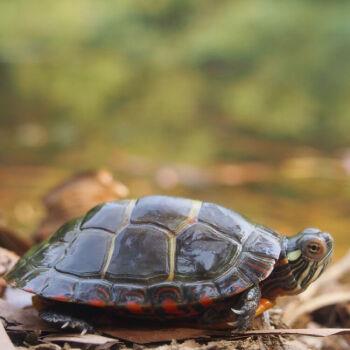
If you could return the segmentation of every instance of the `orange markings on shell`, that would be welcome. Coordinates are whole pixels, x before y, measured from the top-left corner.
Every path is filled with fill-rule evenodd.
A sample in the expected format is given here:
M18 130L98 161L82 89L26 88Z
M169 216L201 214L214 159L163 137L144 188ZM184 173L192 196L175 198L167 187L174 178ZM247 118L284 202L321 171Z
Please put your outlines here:
M53 296L52 299L59 301L66 302L70 300L69 297L68 297L64 295L55 295L57 296Z
M126 304L126 308L132 313L143 313L143 311L142 306L138 303L134 301L128 301Z
M99 299L90 299L88 302L89 305L97 307L104 307L108 305L103 301Z
M213 300L208 296L207 295L203 295L200 299L199 301L200 303L201 304L206 307L211 305L213 304Z
M170 299L166 299L162 302L162 306L166 313L173 314L181 313L181 312L178 308L178 306L176 302L174 300Z

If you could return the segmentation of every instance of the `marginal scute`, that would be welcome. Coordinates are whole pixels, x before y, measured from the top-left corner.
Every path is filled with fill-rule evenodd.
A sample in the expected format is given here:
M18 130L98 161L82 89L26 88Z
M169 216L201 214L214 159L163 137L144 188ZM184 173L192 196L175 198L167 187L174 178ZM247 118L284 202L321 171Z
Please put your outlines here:
M198 220L213 226L217 228L219 231L224 233L236 240L238 242L242 242L246 236L250 233L253 227L250 223L239 214L221 206L211 203L203 203L201 209L199 213Z
M106 274L107 278L124 280L127 282L128 280L141 282L147 279L158 281L164 280L168 277L169 271L168 240L167 234L150 225L138 225L136 226L130 225L125 229L116 237L114 249Z
M113 289L113 293L115 296L115 301L116 305L120 305L122 306L127 304L130 302L135 302L139 304L143 305L147 304L146 293L146 287L140 286L118 284L120 285L114 285Z
M53 266L63 257L65 252L66 246L64 243L60 242L55 242L55 243L43 245L42 248L37 251L31 256L29 260L31 265L37 267L45 267L49 268Z
M87 213L82 222L81 227L82 230L94 228L98 228L113 233L117 232L122 225L125 221L125 215L127 207L130 201L125 200L121 201L116 201L103 204L96 207L92 209Z
M16 287L21 288L25 285L26 281L24 277L26 276L31 269L31 268L25 259L21 258L17 263L13 269L6 275L6 280L11 284Z
M221 295L227 297L238 294L245 290L253 285L253 282L243 275L235 268L233 270L217 279L216 284L220 291Z
M181 288L173 283L161 283L163 284L151 286L148 291L149 297L149 299L154 307L158 307L162 306L163 302L167 301L171 301L175 304L180 304L182 303L184 299L183 297L182 288Z
M26 253L22 257L16 264L14 268L6 275L6 278L9 283L15 284L20 287L25 283L25 276L30 272L32 272L35 267L32 263L32 256L36 254L42 250L47 246L47 241L44 241L39 244L33 247Z
M243 252L240 256L239 260L237 262L237 266L243 274L244 273L254 283L260 282L269 276L273 269L275 264L275 259L271 258L259 256L248 252Z
M67 249L67 253L63 260L59 261L55 267L58 271L79 276L91 276L98 277L102 269L105 260L105 256L111 243L111 234L101 230L87 230L77 238L71 246Z
M41 294L42 292L47 286L50 280L51 272L49 269L37 269L33 270L25 276L24 277L21 282L22 282L22 286L20 287L24 289L24 290L38 294Z
M186 220L187 220L193 204L192 200L180 198L161 196L149 196L139 199L132 213L131 218L131 223L153 223L165 227L174 232Z
M196 283L186 284L184 287L184 292L186 300L190 302L195 303L199 301L200 299L204 297L213 299L213 300L219 297L220 297L220 293L214 283L208 282L206 283Z
M278 260L281 250L280 238L273 235L268 232L254 231L249 237L246 242L244 246L244 250L250 252L254 254L261 255L272 258Z
M207 280L221 271L228 269L228 263L234 256L238 248L233 242L227 239L222 235L218 235L214 229L206 225L199 223L195 223L177 237L176 246L176 254L175 273L176 277L180 279L184 278L187 280Z
M75 289L77 283L77 279L72 276L56 272L55 273L51 273L46 286L41 292L40 294L46 298L50 298L64 301L74 299L74 295Z
M97 300L102 302L108 305L112 305L114 297L113 296L111 283L96 279L81 279L77 285L75 293L77 301L84 302L93 302Z

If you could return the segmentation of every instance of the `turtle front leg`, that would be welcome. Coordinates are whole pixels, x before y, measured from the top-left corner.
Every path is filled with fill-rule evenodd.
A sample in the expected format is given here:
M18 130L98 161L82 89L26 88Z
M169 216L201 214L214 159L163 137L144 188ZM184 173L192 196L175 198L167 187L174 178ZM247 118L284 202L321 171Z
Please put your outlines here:
M237 309L231 308L232 312L234 313L237 320L231 324L237 332L242 332L248 329L252 322L255 316L259 306L261 298L261 293L260 289L258 285L252 287L243 293L239 303L240 307Z
M71 330L81 332L79 333L84 334L87 332L92 332L94 329L89 323L82 319L72 316L68 314L61 313L53 310L44 310L39 312L39 317L43 320L57 327L71 329Z

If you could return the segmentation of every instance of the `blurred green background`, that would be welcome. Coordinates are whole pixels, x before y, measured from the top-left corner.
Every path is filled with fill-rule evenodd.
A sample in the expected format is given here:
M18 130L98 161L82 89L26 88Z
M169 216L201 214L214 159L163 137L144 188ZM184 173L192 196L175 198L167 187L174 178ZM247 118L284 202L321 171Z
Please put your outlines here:
M2 218L7 224L24 232L30 232L42 215L40 198L48 189L71 173L82 169L106 167L130 187L133 197L156 192L195 197L233 207L260 222L290 234L306 226L319 226L335 234L340 255L349 247L350 159L349 145L350 137L350 1L253 0L249 1L178 0L144 1L6 1L0 1L0 189Z

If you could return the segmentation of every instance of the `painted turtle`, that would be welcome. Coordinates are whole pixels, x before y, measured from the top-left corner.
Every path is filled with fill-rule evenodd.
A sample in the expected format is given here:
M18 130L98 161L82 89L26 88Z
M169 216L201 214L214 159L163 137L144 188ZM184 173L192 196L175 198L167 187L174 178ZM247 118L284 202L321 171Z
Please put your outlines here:
M7 281L13 285L35 294L42 318L58 326L90 330L91 310L114 311L118 317L133 317L162 320L194 319L200 322L210 322L228 318L232 311L236 314L236 329L243 330L249 326L253 318L274 305L277 296L300 293L323 272L330 259L333 249L333 240L329 234L313 228L306 229L293 237L285 237L265 227L253 224L235 212L215 204L181 198L162 196L149 196L134 200L124 200L105 203L90 210L84 217L68 222L51 237L25 254L7 276Z

